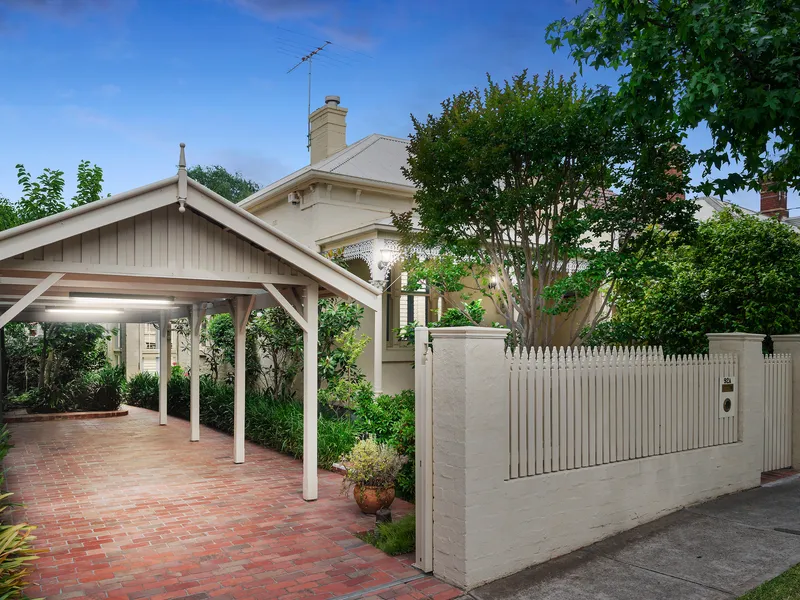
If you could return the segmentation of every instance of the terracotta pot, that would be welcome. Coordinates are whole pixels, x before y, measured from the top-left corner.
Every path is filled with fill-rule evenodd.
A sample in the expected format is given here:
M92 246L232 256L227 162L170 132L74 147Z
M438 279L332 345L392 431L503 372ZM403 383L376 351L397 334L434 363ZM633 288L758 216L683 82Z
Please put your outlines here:
M355 485L353 491L354 498L363 513L368 514L375 514L380 508L387 508L391 505L395 498L395 489L394 485L385 488L370 486Z

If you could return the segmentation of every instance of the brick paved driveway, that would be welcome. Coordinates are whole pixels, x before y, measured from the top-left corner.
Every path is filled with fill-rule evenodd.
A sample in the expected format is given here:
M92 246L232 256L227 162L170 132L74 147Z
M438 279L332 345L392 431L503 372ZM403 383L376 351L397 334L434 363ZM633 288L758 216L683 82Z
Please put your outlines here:
M232 464L232 437L202 427L200 443L189 443L188 423L172 417L167 427L157 426L157 413L132 407L128 417L93 420L10 424L15 447L6 460L9 488L26 508L15 510L14 518L38 525L36 545L48 550L36 564L29 595L63 599L74 598L336 598L340 596L372 598L433 598L447 600L459 592L429 576L406 581L421 574L410 566L411 559L389 557L351 535L369 528L374 520L360 514L351 499L339 496L340 476L320 470L318 502L306 503L301 499L301 462L249 443L245 465ZM408 505L398 501L395 510L408 510Z

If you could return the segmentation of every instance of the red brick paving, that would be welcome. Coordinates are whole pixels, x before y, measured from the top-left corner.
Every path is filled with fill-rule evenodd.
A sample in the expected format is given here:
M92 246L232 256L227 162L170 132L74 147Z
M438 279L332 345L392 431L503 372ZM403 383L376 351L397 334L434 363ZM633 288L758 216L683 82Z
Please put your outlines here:
M792 468L783 468L785 469L780 469L766 472L762 472L761 477L761 484L763 485L769 483L795 475L800 473L800 471L796 470Z
M200 443L190 443L188 422L171 417L167 427L157 426L157 413L132 407L129 416L113 419L17 423L10 425L15 446L7 458L8 486L25 509L15 509L13 519L38 525L36 546L47 550L36 563L28 592L31 597L111 599L161 598L221 599L302 598L325 599L363 591L368 598L432 598L446 600L459 596L459 591L429 576L375 591L371 588L419 575L408 557L390 557L352 535L372 527L374 520L361 514L351 499L340 496L341 475L319 471L319 500L308 504L301 499L302 462L249 443L245 465L232 464L232 437L203 427ZM409 511L409 505L396 500L395 512Z

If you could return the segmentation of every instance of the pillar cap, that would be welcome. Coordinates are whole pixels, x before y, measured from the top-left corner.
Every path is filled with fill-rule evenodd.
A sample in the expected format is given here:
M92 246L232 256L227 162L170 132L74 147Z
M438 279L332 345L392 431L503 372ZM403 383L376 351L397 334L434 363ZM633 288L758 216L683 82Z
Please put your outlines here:
M797 334L788 334L772 335L770 336L773 341L798 342L800 342L800 334L796 333Z
M483 327L471 326L455 327L432 328L429 330L432 338L453 339L504 339L511 330L504 328Z
M705 334L710 341L721 341L725 340L746 341L756 341L763 342L766 337L764 334L760 334L739 332L733 332L731 333L711 333Z

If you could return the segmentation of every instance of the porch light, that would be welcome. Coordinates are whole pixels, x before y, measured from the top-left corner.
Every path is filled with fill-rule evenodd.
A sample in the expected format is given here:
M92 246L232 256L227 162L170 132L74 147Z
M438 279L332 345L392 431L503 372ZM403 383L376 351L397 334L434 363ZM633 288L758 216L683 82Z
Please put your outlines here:
M380 253L381 259L378 264L378 269L383 269L390 265L395 257L395 252L390 248L385 247L380 249Z
M44 312L49 313L72 314L121 314L124 312L120 309L98 308L55 308L47 307Z
M498 284L498 278L496 274L495 274L490 277L490 278L488 282L488 287L489 289L493 289L497 288Z
M115 305L113 306L128 305L161 306L173 304L175 298L169 297L162 297L135 295L124 296L109 294L85 294L71 291L70 296L76 303L96 305Z

